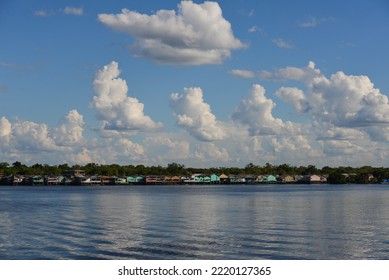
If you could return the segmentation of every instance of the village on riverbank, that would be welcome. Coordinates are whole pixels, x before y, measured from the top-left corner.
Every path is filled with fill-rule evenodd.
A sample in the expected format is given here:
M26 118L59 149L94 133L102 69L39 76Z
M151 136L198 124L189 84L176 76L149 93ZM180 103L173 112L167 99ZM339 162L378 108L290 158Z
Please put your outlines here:
M265 184L316 184L327 183L327 179L325 176L311 175L289 176L261 175L257 176L250 174L231 175L221 174L194 174L190 176L168 176L150 175L144 176L140 175L136 176L107 176L99 175L87 176L84 170L67 170L62 176L48 176L34 175L29 176L11 175L2 177L0 181L2 185L28 185L32 186L45 185L55 186L53 185L157 185L202 184Z
M65 164L55 166L36 164L29 167L17 161L11 165L2 162L0 166L0 184L9 186L20 185L38 186L43 185L53 186L62 185L177 185L195 184L199 185L260 184L344 184L349 183L356 184L389 183L389 169L385 168L363 167L359 168L345 167L332 168L327 166L319 169L312 165L295 167L286 164L275 166L269 164L258 166L251 163L242 168L231 167L227 168L187 168L182 165L175 163L168 164L167 167L155 166L147 167L143 165L132 166L134 165L121 166L116 164L110 165L102 165L91 163L84 166L69 166Z

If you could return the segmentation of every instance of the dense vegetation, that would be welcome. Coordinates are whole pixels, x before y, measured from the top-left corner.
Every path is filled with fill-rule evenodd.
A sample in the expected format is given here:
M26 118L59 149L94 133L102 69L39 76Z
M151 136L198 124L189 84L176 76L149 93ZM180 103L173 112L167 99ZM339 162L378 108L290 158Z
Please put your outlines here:
M126 176L124 175L172 175L187 176L196 173L211 174L215 173L219 174L223 173L227 175L234 174L248 174L259 175L263 174L282 175L308 175L312 174L328 176L328 183L371 183L380 182L389 177L389 168L365 166L361 167L332 167L326 166L322 168L318 168L313 165L303 166L292 166L287 164L277 165L273 165L268 163L262 166L255 165L252 163L247 164L244 168L232 167L193 168L175 163L169 163L166 167L158 166L130 165L120 165L116 164L104 165L94 163L90 163L83 166L77 165L69 166L68 164L52 165L35 163L34 165L28 166L17 161L11 164L4 162L0 163L0 176L5 176L14 174L23 175L60 175L63 171L73 169L83 169L87 175Z

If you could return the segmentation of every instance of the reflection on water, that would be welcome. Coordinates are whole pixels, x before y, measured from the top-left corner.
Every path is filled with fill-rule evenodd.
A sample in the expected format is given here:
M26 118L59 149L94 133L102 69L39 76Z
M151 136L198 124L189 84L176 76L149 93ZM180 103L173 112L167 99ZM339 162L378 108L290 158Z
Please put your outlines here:
M389 259L389 188L382 186L295 186L154 186L96 187L0 187L0 259Z

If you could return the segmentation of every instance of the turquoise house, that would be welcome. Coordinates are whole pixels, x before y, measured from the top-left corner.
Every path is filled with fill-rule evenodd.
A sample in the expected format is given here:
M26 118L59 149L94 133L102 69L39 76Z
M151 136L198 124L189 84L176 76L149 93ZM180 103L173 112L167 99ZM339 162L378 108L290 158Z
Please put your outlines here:
M220 176L216 175L218 174L213 174L210 176L210 180L211 184L220 184Z
M206 176L203 177L203 183L206 184L210 184L211 182L211 177L206 175Z
M35 176L31 176L27 178L27 184L30 185L34 186L39 185L44 185L44 178L41 176L37 175Z
M259 183L266 183L268 184L277 183L277 180L275 176L273 175L262 175L257 177L259 178L257 179Z
M195 174L193 175L192 176L192 177L194 181L194 183L199 184L210 184L211 182L211 177L206 175L199 174Z
M128 176L127 179L127 183L132 184L136 183L136 177L134 176Z
M127 178L126 179L128 184L143 184L145 182L145 178L142 176L127 176Z

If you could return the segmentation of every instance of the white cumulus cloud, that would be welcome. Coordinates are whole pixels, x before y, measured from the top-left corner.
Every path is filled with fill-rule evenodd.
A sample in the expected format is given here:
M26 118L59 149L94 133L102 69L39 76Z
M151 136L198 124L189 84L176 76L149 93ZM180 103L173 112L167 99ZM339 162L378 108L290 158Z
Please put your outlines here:
M47 124L43 124L37 123L30 121L19 121L13 124L12 133L13 138L14 136L14 146L17 150L22 151L34 153L35 152L51 152L63 150L64 148L57 146Z
M118 67L118 63L113 61L98 71L93 82L95 93L92 104L96 111L97 118L102 121L103 128L109 130L117 130L121 131L132 130L152 130L160 128L163 126L161 123L153 121L149 116L145 115L144 110L144 104L137 99L129 96L127 96L128 89L126 81L120 78L119 79L120 71Z
M272 112L273 108L276 106L273 101L265 96L265 89L261 85L255 84L252 88L248 95L243 98L242 99L232 115L232 119L237 122L247 125L250 135L266 135L285 134L297 132L297 128L290 122L285 122L278 118L273 117Z
M347 75L341 71L331 75L330 79L324 76L316 78L309 82L308 89L306 95L305 102L308 102L310 107L309 114L322 122L329 122L340 127L357 127L369 133L368 127L376 127L387 126L389 123L389 106L387 96L382 94L373 84L367 76L355 76Z
M329 155L341 155L339 154L346 155L360 155L366 152L366 149L349 141L345 140L328 140L326 141L322 141L323 147L324 152Z
M87 141L83 136L84 126L83 116L75 110L71 110L62 120L57 127L51 128L46 123L38 123L31 121L17 119L12 123L3 116L0 120L0 154L4 160L34 161L36 162L41 161L46 162L52 158L56 162L62 161L65 157L73 152L78 154L78 149L83 147Z
M178 6L178 11L170 10L160 10L152 15L143 14L133 11L127 9L123 9L120 14L99 14L98 18L100 22L117 31L127 33L135 38L135 42L130 49L135 56L145 57L159 63L176 64L190 64L194 65L207 64L216 64L220 63L231 55L231 50L236 49L243 48L244 44L234 37L230 23L223 17L221 8L217 2L213 2L207 1L202 4L197 4L190 1L182 1Z
M63 119L58 127L54 129L54 138L57 145L63 146L67 146L74 145L84 142L83 132L84 130L84 123L83 116L75 110L71 110Z
M196 152L195 150L194 156L197 160L206 161L210 160L210 159L219 161L223 162L227 162L230 160L229 155L229 154L226 148L220 147L216 145L214 144L216 143L202 143L202 144L198 146Z
M184 88L184 94L173 93L170 97L170 105L176 118L177 125L184 128L193 136L199 140L204 141L220 140L224 138L225 134L222 123L218 121L215 116L211 111L209 104L205 103L203 97L203 93L201 88Z
M308 104L304 101L305 97L304 93L301 89L289 87L280 87L282 88L278 89L275 95L279 97L283 100L287 102L292 104L295 108L297 112L301 114L308 110Z
M303 82L306 87L305 91L297 88L282 87L277 91L276 95L285 101L291 103L299 113L304 114L310 117L312 122L317 129L321 129L320 135L325 137L333 134L339 138L352 138L359 134L354 130L356 129L365 133L373 140L378 141L389 141L389 133L387 126L389 123L389 98L377 89L368 77L361 75L357 76L353 75L348 75L340 71L328 77L324 75L316 68L314 63L310 62L308 66L303 68L289 67L277 70L272 76L278 78ZM323 133L324 128L328 131ZM339 132L343 129L342 133Z
M12 126L8 119L4 117L3 116L0 120L0 137L4 137L4 138L9 136L10 135L12 130Z
M146 137L144 141L148 156L153 162L164 165L168 162L174 162L183 160L187 160L191 157L190 144L189 142L181 139L176 139L180 136L176 134L161 134L157 136L152 136Z

